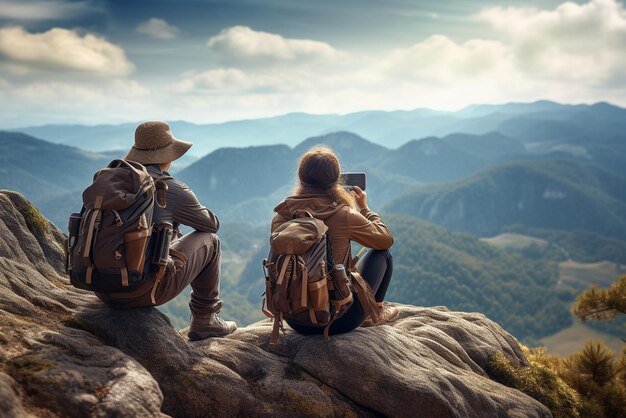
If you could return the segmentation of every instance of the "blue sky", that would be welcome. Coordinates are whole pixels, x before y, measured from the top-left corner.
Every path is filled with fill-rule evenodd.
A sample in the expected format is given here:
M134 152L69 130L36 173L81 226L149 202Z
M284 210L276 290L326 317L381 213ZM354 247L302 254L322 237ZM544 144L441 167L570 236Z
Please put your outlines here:
M619 0L557 1L486 1L328 0L311 1L277 0L255 1L169 0L146 1L58 0L0 0L0 99L3 104L0 127L63 123L106 123L156 118L209 122L274 115L290 112L343 113L368 109L410 109L420 107L454 110L473 103L495 103L549 99L571 103L609 101L626 106L626 10Z

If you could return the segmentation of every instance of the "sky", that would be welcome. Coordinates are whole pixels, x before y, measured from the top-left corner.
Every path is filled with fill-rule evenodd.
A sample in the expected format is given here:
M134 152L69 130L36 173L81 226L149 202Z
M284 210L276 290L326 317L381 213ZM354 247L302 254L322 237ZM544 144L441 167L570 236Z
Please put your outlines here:
M0 0L0 129L56 123L83 124L118 123L150 119L181 120L204 123L271 116L294 112L325 113L425 108L454 111L470 104L523 102L545 99L568 103L590 103L605 101L626 107L626 0L551 1L421 0L258 0Z

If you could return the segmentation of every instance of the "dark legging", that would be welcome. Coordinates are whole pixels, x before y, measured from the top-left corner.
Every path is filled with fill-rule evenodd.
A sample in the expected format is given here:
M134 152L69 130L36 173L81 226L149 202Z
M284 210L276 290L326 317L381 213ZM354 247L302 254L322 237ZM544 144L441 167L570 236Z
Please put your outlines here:
M370 249L362 259L358 262L357 267L362 276L369 284L374 292L376 301L381 302L383 301L389 285L393 269L392 257L389 250L374 250ZM329 329L329 334L339 334L348 332L353 330L361 325L365 319L365 314L361 305L355 293L353 304L345 314L334 322ZM291 328L299 333L309 335L323 333L323 328L294 324L287 321Z

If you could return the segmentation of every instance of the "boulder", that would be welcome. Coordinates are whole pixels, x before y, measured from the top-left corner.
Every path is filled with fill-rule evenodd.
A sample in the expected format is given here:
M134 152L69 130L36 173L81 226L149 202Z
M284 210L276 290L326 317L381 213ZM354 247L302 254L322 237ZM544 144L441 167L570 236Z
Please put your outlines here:
M34 416L178 416L367 417L371 416L478 417L551 417L548 408L521 392L493 381L488 374L490 358L501 352L517 367L528 364L515 339L495 323L477 313L452 312L443 307L429 308L399 305L399 318L390 324L367 328L326 339L322 336L304 337L288 329L275 348L269 346L271 323L268 319L243 328L228 337L190 343L184 331L175 330L166 316L153 307L126 311L112 309L87 292L72 288L62 272L64 234L46 220L18 193L0 191L0 410L9 417Z

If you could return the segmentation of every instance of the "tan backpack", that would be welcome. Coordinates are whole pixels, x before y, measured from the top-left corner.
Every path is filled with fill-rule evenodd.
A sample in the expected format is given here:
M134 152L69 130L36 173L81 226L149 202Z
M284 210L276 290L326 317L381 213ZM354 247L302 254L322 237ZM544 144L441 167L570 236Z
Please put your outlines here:
M303 325L324 328L324 335L327 336L331 324L345 313L353 303L353 287L363 305L365 312L371 314L376 321L375 302L366 282L359 276L354 276L356 281L352 284L351 275L347 273L350 254L348 253L344 264L334 264L330 240L327 235L327 227L324 222L314 217L308 211L298 211L293 214L292 219L282 224L271 234L269 257L263 261L266 288L262 310L265 315L275 320L270 344L276 345L284 319Z

